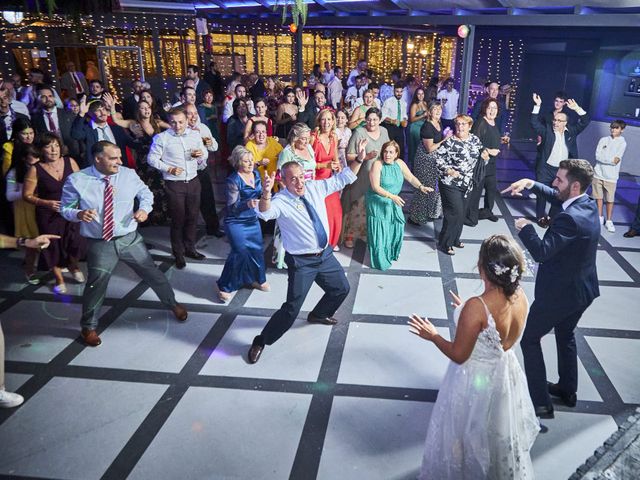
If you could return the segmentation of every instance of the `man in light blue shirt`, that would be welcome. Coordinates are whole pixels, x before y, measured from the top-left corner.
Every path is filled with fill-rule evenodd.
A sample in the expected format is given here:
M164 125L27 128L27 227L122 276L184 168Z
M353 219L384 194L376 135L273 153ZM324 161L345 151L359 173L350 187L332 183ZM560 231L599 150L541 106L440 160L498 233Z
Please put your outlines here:
M308 316L308 322L332 325L337 323L333 316L348 294L350 289L343 269L333 254L333 249L327 242L329 230L325 199L329 195L354 182L365 156L366 139L358 145L358 157L348 168L328 179L305 182L303 168L296 162L287 162L280 169L286 189L281 190L272 201L270 192L274 182L275 173L265 178L262 195L257 208L257 215L263 220L277 219L286 253L284 258L288 268L288 289L286 301L267 323L260 335L256 336L249 350L248 359L252 364L257 362L265 346L273 344L292 326L314 281L325 291L324 295Z
M137 273L157 294L161 302L171 310L180 322L187 319L187 310L176 301L173 289L164 275L156 266L145 245L143 238L137 231L137 223L146 221L153 204L153 194L132 169L122 167L121 150L116 144L106 141L99 141L94 144L91 151L95 164L69 176L64 185L61 200L61 214L69 222L81 222L80 233L88 239L89 248L87 256L89 275L83 294L81 334L85 344L96 347L102 343L96 331L100 309L103 303L110 277L119 260L123 261ZM137 211L133 211L134 201L137 197L140 205Z

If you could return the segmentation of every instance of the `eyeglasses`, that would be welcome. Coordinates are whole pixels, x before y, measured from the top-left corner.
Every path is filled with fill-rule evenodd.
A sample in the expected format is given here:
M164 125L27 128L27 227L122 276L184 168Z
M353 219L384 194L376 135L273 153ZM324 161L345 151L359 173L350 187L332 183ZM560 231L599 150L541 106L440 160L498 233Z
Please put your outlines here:
M565 123L568 121L566 120L555 119L554 118L553 123Z

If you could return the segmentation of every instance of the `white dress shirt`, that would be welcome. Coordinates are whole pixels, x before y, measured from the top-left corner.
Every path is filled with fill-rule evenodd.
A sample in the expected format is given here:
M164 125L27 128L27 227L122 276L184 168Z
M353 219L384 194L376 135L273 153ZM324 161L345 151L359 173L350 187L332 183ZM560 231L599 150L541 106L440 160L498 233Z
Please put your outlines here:
M294 255L317 253L324 249L325 245L319 245L315 229L304 204L299 197L284 189L273 196L269 210L262 212L256 207L256 213L260 219L265 220L276 219L281 232L283 245L287 252ZM305 199L312 205L321 221L328 238L329 228L325 199L330 194L343 189L347 185L353 183L357 178L350 168L346 168L336 175L324 180L313 180L305 182Z
M439 91L436 98L439 100L445 99L446 101L442 107L442 118L448 120L453 120L456 116L458 112L459 93L454 88L450 93L446 88Z
M197 171L202 163L206 165L208 155L199 133L188 128L181 134L174 133L173 129L169 129L154 136L147 159L148 165L161 171L165 180L172 181L189 181L197 176ZM169 168L178 167L184 169L180 175L173 175L168 172ZM195 149L202 152L200 157L192 157L191 151Z
M211 138L211 145L208 147L204 147L210 152L216 152L218 149L218 144L216 140L213 136L209 127L205 123L199 122L193 127L188 127L192 130L198 133L202 139L207 138ZM203 143L204 146L204 140Z
M90 121L91 127L95 130L97 130L98 136L99 141L107 141L116 144L115 137L108 123L105 123L102 127L97 125L94 121ZM45 124L48 120L45 114ZM47 127L48 129L48 124Z
M342 98L343 88L341 80L334 76L327 84L327 98L328 104L332 106L335 109L339 108Z
M57 108L53 108L52 111L42 110L43 118L46 127L49 132L55 133L60 131L60 126L58 116ZM55 130L50 130L49 125L49 113L51 116L51 118L55 126Z
M382 107L382 120L385 121L385 119L390 118L394 120L398 120L398 105L400 105L400 120L405 122L408 118L407 113L407 106L403 99L398 99L394 96L387 99L384 103Z

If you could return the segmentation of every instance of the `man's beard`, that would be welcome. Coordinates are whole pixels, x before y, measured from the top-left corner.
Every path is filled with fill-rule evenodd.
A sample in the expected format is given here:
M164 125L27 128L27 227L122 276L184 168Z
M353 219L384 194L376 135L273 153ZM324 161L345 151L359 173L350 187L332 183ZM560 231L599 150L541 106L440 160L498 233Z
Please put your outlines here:
M560 201L564 202L568 199L570 194L570 190L568 186L563 190L561 190L556 187L554 187L557 192L557 197Z

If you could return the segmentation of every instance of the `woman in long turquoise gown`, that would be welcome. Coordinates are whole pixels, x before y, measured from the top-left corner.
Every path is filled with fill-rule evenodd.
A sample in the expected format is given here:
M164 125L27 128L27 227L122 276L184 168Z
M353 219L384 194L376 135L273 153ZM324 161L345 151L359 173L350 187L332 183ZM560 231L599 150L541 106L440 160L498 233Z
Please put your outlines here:
M409 154L408 159L411 166L415 165L414 161L418 146L421 142L420 133L421 128L428 116L428 107L425 95L425 90L422 88L417 88L411 102L409 114L409 121L410 125L409 130Z
M224 302L230 299L231 293L247 286L265 291L269 291L269 286L266 282L266 269L264 259L262 233L256 213L254 209L262 193L262 187L259 173L254 168L253 154L243 146L236 146L233 151L230 160L236 171L227 178L226 192L227 200L227 207L225 219L225 230L231 246L231 251L228 256L221 275L217 283L219 291L219 299Z
M420 182L410 171L405 162L399 159L400 151L399 145L394 141L389 141L382 146L382 153L381 160L375 161L369 174L371 186L366 195L367 243L369 248L372 268L383 270L389 269L393 261L398 260L402 244L405 221L402 208L406 202L399 196L404 180L424 193L432 191L429 187L423 186Z

